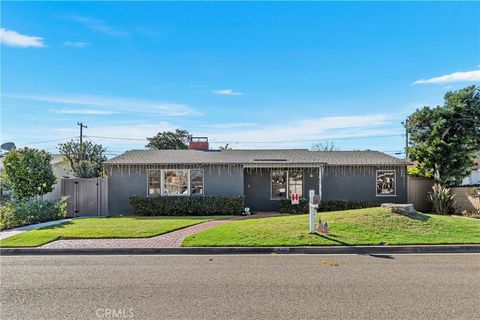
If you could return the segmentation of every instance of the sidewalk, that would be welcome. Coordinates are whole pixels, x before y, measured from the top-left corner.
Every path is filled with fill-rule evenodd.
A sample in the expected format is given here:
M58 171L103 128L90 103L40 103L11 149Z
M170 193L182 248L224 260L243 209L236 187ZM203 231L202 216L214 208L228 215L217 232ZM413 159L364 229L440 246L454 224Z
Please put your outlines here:
M69 219L64 219L52 221L29 225L11 229L4 231L0 232L0 240L19 234L23 233L27 231L38 229L44 227L55 225L70 221L79 218L67 218Z

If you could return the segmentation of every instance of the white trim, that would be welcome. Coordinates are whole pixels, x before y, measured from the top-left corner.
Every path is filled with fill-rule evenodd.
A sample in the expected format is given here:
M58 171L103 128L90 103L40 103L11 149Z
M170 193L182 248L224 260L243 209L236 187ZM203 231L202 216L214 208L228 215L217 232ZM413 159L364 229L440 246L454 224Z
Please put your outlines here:
M320 165L319 170L319 190L318 190L319 192L320 200L322 200L322 179L324 167L323 165Z
M202 172L202 195L194 195L197 196L205 196L205 173L203 168L185 169L158 168L151 168L146 170L147 172L146 182L147 188L146 193L147 197L154 196L192 196L191 189L191 170L197 170ZM164 194L164 185L165 171L180 171L188 173L188 185L187 194ZM150 171L160 171L160 194L150 194L150 190L149 181Z
M302 174L302 197L300 198L304 198L305 188L305 171L301 169L296 168L298 169L291 168L294 170L283 169L282 171L279 167L278 169L272 168L272 170L270 170L270 182L269 180L270 188L270 200L286 200L290 199L290 192L289 188L290 184L289 181L290 175L290 171L300 171ZM274 171L279 171L286 172L286 180L285 197L273 197L272 175Z
M378 169L376 170L375 181L375 191L376 197L395 197L397 196L396 191L397 191L397 187L396 185L397 183L396 170L388 169ZM393 172L394 174L394 194L378 194L377 191L377 185L378 173L379 171L386 172Z
M274 170L270 170L270 182L269 180L270 188L270 200L283 200L288 199L288 194L287 196L288 190L288 170L280 170L276 169ZM285 191L285 197L273 197L273 192L272 179L272 175L274 171L279 171L286 172L286 176Z

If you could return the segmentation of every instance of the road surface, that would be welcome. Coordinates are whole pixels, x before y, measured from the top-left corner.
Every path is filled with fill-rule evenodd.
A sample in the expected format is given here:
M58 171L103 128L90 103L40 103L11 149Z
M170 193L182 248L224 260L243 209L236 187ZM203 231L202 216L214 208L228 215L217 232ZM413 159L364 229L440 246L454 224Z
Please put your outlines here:
M478 319L480 312L480 255L403 255L381 256L343 255L258 255L204 256L39 256L1 257L0 319L269 319Z

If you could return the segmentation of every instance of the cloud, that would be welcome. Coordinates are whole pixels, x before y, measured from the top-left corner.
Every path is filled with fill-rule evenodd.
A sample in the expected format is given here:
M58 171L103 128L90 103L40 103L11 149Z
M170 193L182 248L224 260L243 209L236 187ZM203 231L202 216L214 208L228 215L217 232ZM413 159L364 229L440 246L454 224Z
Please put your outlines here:
M318 140L372 136L373 135L391 135L392 131L390 123L391 119L388 115L377 115L351 116L326 117L312 118L282 123L275 123L267 125L258 126L258 128L238 128L234 130L227 128L223 130L207 130L203 131L199 130L195 132L196 134L209 137L212 144L231 143L234 148L275 148L296 147L300 146L304 147L309 145L314 141ZM277 141L284 141L280 143Z
M176 104L140 99L120 97L78 94L50 95L18 95L2 94L6 97L52 103L94 107L100 107L104 110L108 110L114 112L134 112L138 114L142 113L151 115L174 116L186 116L201 115L201 112L186 105L182 104Z
M109 115L118 113L119 112L105 110L91 109L58 109L60 110L51 109L50 112L62 114L73 114L94 115Z
M84 48L90 45L90 43L86 42L79 42L65 41L64 44L66 46L78 48Z
M412 83L415 84L441 84L457 82L463 82L480 81L480 69L478 70L469 71L461 72L455 72L450 74L432 78L430 79L421 79Z
M129 35L129 32L125 31L109 25L103 20L97 19L81 16L73 16L72 20L77 22L90 29L110 36L120 37Z
M21 34L11 30L8 30L4 28L0 28L0 42L8 46L15 47L44 47L46 46L44 42L42 37L32 36Z
M250 127L258 125L255 123L222 123L220 124L214 124L204 125L203 127L207 128L218 129L231 129L235 128Z
M237 92L231 89L223 89L221 90L216 90L212 91L212 93L220 95L227 95L238 96L243 95L243 93Z

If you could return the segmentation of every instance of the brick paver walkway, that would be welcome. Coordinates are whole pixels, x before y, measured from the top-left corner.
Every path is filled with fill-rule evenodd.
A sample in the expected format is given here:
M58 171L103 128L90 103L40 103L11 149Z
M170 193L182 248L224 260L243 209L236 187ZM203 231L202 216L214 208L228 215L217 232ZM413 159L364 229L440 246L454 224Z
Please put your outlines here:
M273 216L277 214L271 213L264 213L252 216L242 216L229 219L215 220L205 222L167 233L149 238L120 238L98 239L71 239L54 241L41 246L41 248L171 248L180 247L184 239L189 236L208 229L233 221L251 218L257 218Z

